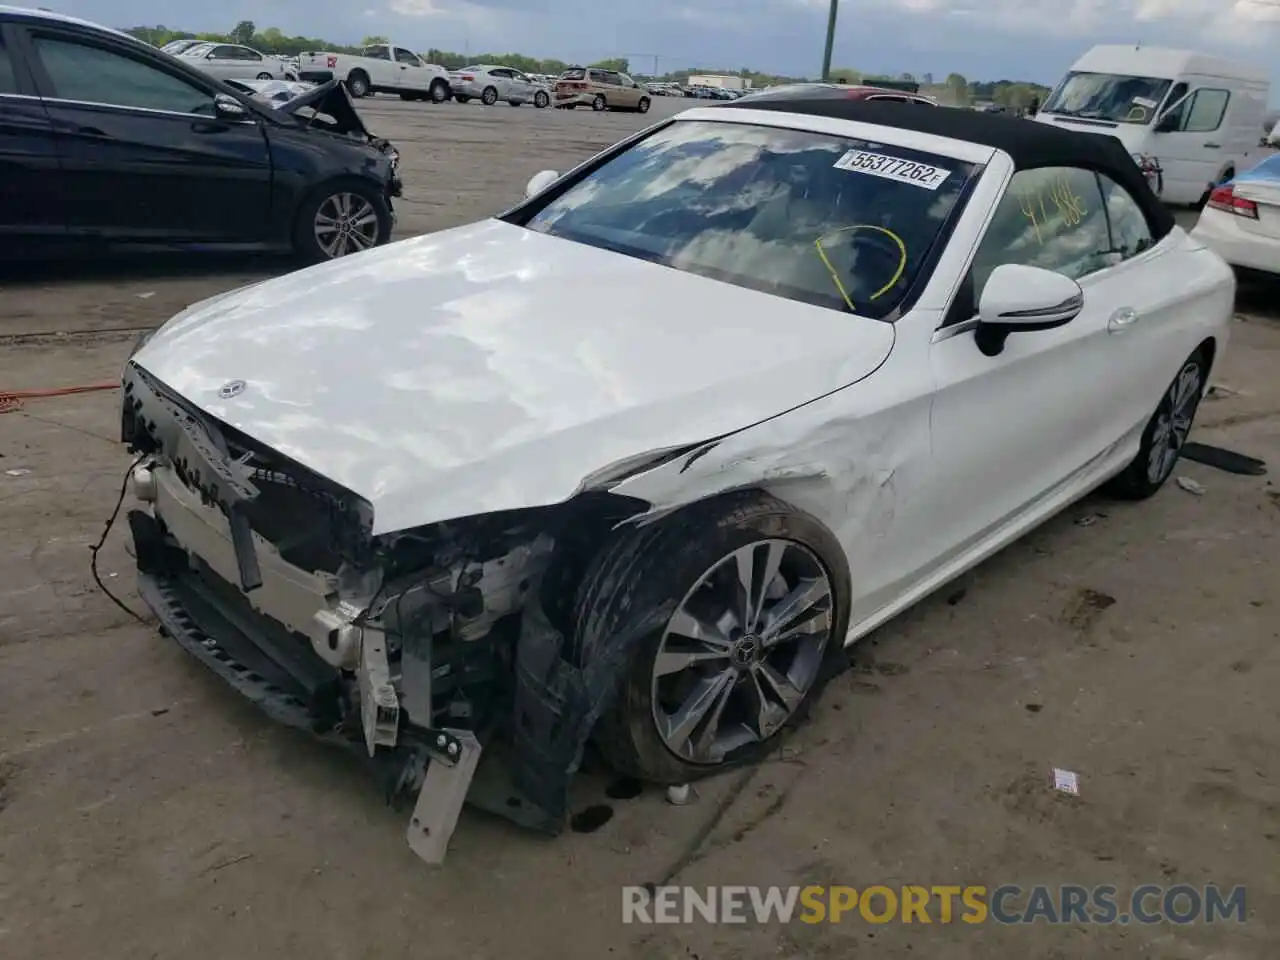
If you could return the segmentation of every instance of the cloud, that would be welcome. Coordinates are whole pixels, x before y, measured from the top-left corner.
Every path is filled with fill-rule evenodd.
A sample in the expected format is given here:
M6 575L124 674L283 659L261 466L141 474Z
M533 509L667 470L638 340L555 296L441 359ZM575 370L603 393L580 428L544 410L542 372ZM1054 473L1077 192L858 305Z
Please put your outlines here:
M367 34L385 34L408 46L478 52L514 51L574 61L626 55L637 72L683 68L751 68L794 75L814 75L820 69L829 0L645 0L639 3L602 3L598 0L364 0L356 5L315 3L311 0L225 0L216 6L191 0L57 0L58 9L115 26L163 24L200 31L228 29L241 18L296 34L354 43ZM1270 64L1280 21L1280 0L845 0L839 13L834 63L870 72L959 73L974 79L1028 79L1052 84L1088 46L1097 43L1132 43L1184 47Z

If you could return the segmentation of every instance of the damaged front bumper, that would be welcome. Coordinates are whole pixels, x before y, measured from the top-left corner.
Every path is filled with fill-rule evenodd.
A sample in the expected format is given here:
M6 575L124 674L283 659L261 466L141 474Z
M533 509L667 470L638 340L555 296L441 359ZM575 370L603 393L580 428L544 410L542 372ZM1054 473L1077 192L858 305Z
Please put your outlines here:
M279 492L282 464L262 464L233 430L186 405L132 362L125 373L124 439L143 458L134 469L132 488L139 505L127 514L137 563L139 595L159 620L161 631L272 718L357 753L380 782L390 803L417 795L406 839L426 862L441 862L464 801L529 827L557 834L567 814L568 783L622 661L612 656L581 670L563 658L564 638L530 594L554 542L543 534L518 538L486 561L440 566L398 578L368 535L370 518L355 500L338 508L327 490L326 511L291 525L312 532L333 526L322 538L333 554L282 535L279 517L299 508ZM480 688L490 692L487 708L473 693Z

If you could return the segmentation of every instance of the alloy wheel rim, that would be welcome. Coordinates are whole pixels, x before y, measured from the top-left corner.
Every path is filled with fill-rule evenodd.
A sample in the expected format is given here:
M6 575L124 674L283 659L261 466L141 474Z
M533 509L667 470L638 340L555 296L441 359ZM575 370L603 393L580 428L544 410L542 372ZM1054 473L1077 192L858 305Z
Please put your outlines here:
M371 202L358 194L344 192L331 195L318 208L314 223L314 233L317 243L325 254L331 259L373 248L377 243L379 230L378 215Z
M1199 365L1192 360L1185 365L1166 392L1158 409L1156 424L1152 434L1147 469L1148 480L1152 483L1161 483L1172 472L1189 434L1200 398L1202 382Z
M490 89L488 89L483 92L482 100L487 106L496 103L497 97L496 92Z
M651 679L651 711L656 730L668 749L680 759L699 765L720 764L733 750L769 739L792 717L817 680L835 622L833 585L823 564L810 549L792 540L766 539L734 550L709 567L688 591L666 624L655 659Z

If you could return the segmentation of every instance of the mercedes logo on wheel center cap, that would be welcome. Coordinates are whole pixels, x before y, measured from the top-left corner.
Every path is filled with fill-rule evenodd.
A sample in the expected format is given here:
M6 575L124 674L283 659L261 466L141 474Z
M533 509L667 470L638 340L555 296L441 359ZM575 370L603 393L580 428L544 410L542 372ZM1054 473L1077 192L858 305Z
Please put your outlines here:
M221 386L218 391L218 397L221 399L231 399L243 394L247 387L246 381L236 379L228 381Z

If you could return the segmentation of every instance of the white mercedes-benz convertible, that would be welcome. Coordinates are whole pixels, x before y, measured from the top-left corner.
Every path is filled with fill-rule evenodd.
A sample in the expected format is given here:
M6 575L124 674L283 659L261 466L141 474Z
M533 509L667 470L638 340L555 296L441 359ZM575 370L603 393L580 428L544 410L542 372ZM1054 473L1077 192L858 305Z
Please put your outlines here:
M495 218L362 253L207 300L178 315L137 348L124 373L123 435L134 454L132 527L141 594L172 638L276 718L358 749L395 793L417 798L408 840L429 861L441 858L464 798L524 823L558 831L565 818L566 786L590 738L620 772L675 784L758 756L813 698L846 646L1104 482L1122 497L1150 497L1168 480L1227 337L1235 284L1226 263L1175 226L1118 140L970 112L820 100L694 108L637 134L565 175L538 174L521 206Z

